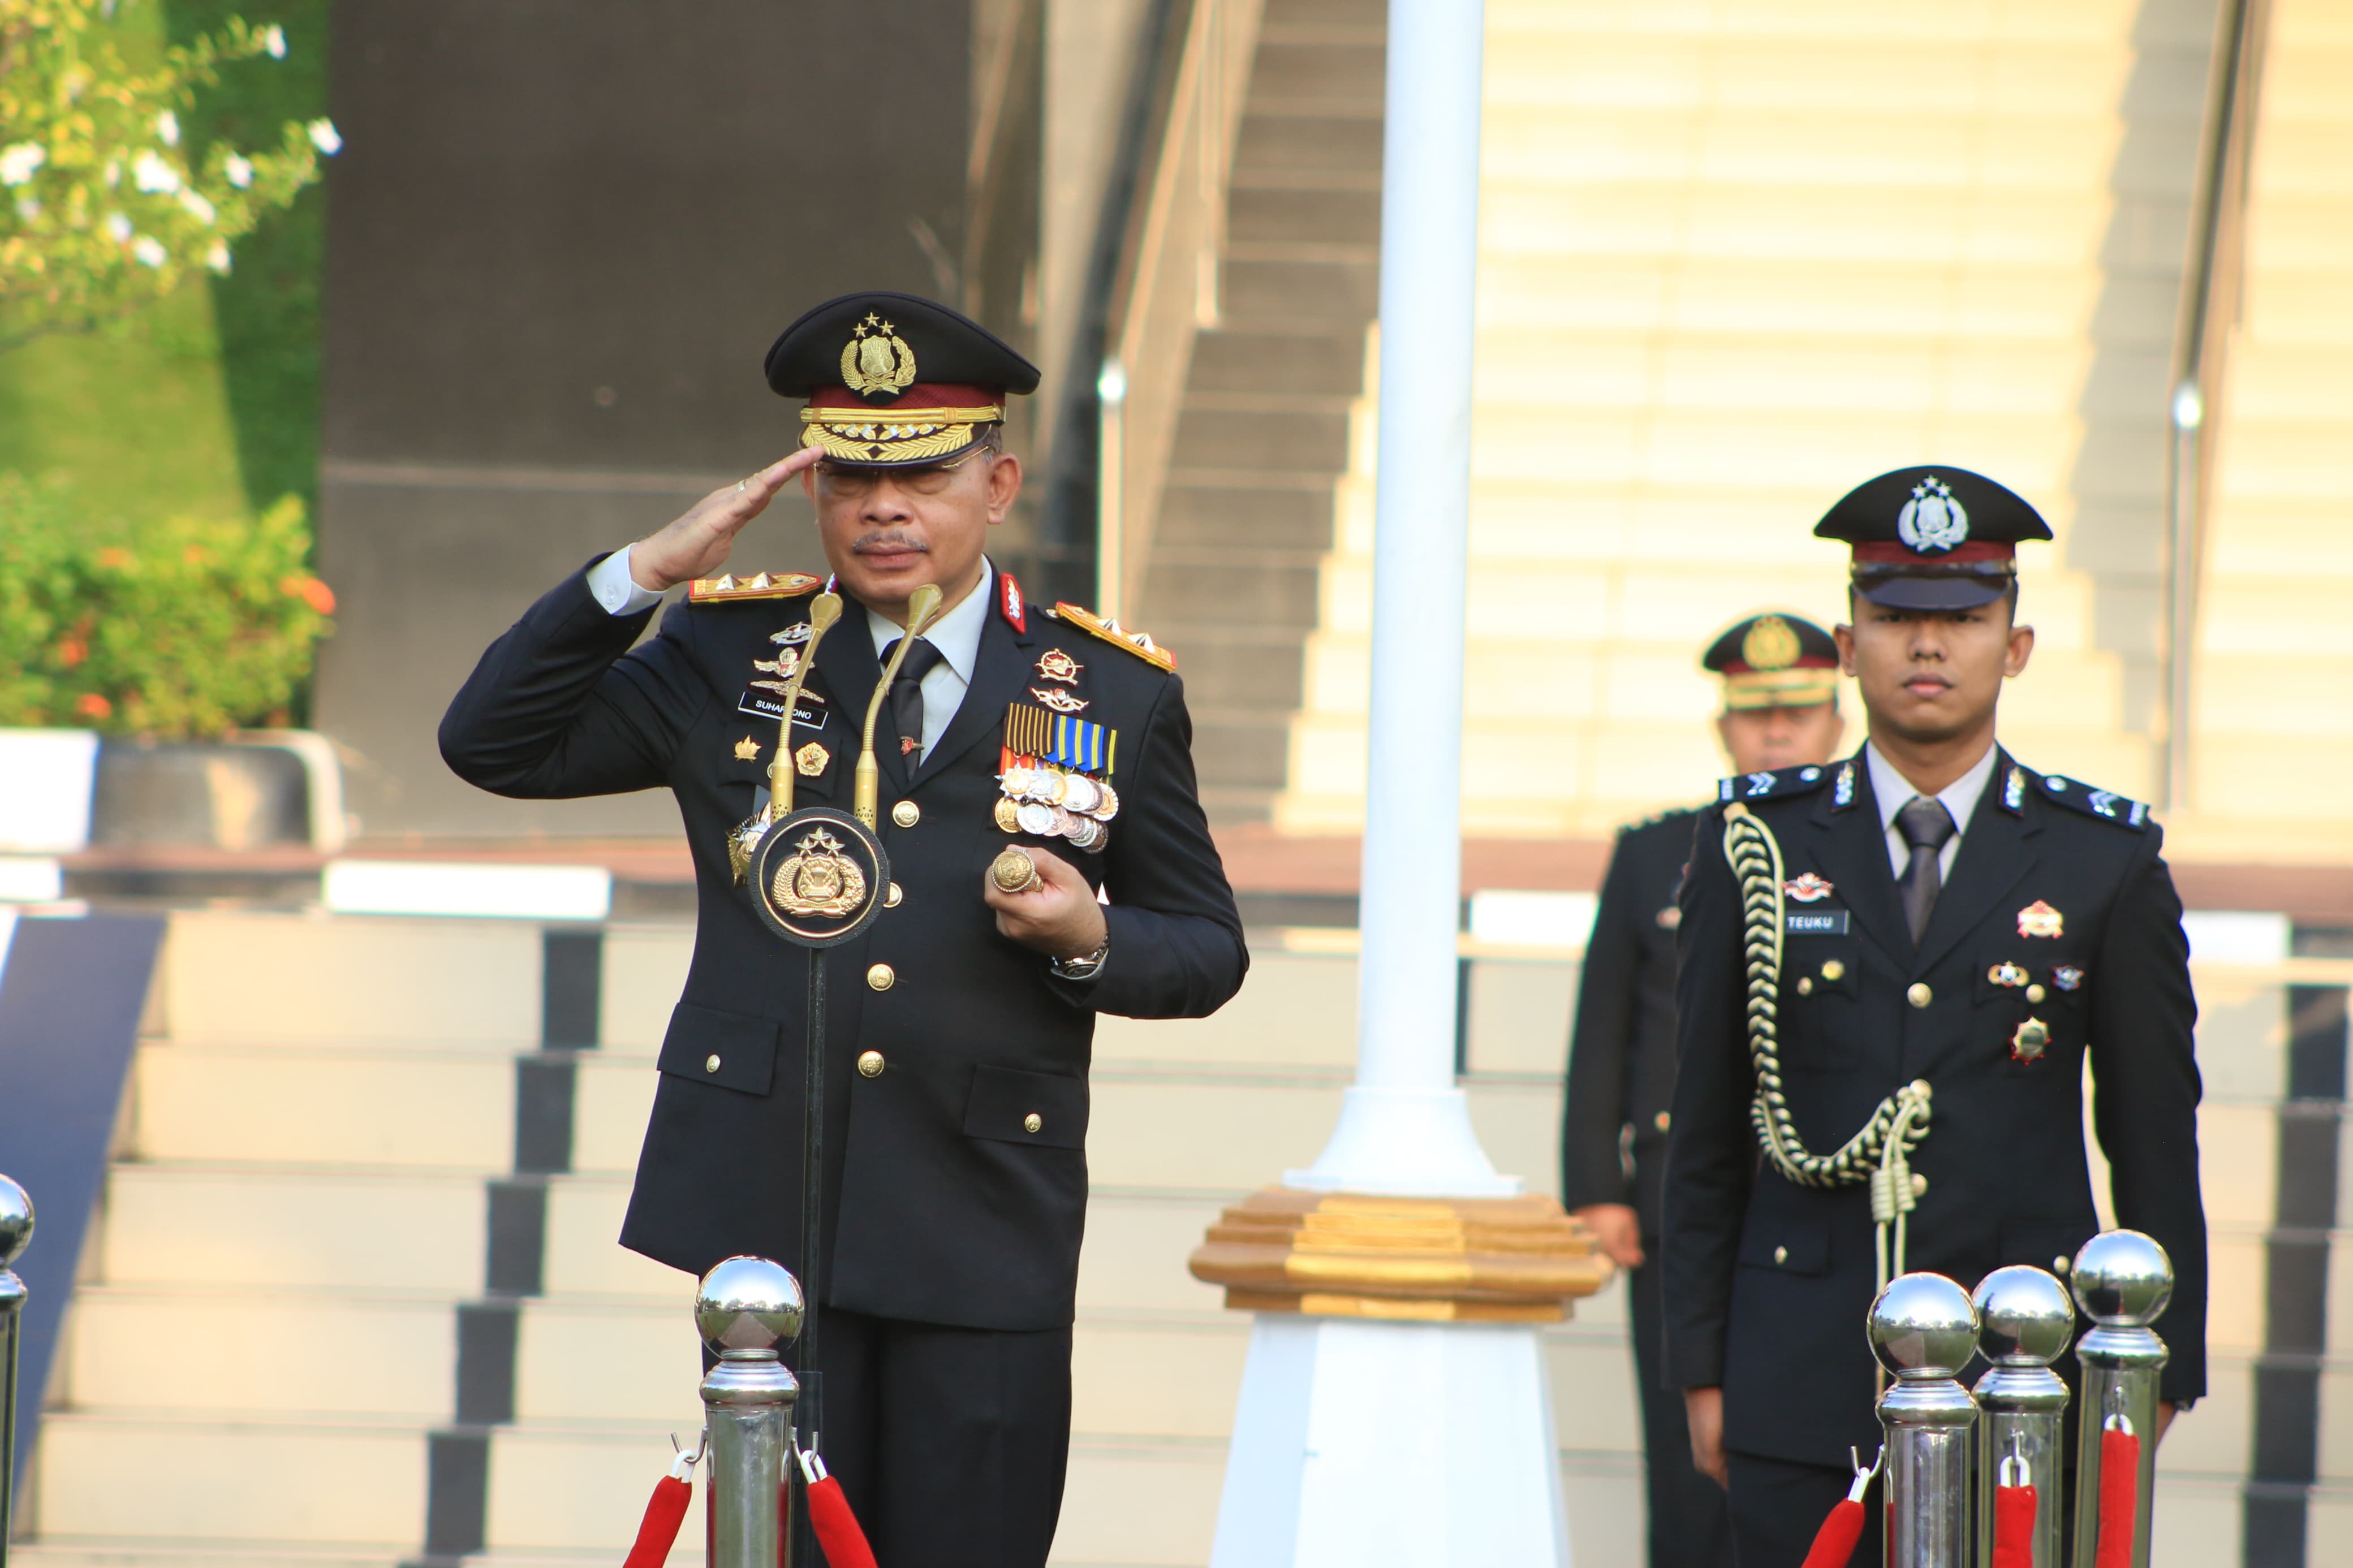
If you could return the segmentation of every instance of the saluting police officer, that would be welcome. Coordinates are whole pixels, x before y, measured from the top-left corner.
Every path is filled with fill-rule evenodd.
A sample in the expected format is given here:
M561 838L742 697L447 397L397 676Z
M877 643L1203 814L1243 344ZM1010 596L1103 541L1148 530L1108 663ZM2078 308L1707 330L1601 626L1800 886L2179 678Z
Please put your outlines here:
M1661 1271L1653 1258L1662 1231L1661 1196L1675 1071L1674 1003L1676 894L1691 855L1697 807L1670 811L1620 833L1605 876L1583 964L1567 1072L1563 1135L1562 1200L1630 1277L1629 1300L1646 1459L1649 1562L1652 1568L1727 1568L1732 1554L1723 1489L1693 1465L1683 1396L1662 1380ZM1766 613L1738 622L1713 641L1700 663L1724 683L1717 735L1735 770L1743 773L1830 761L1841 739L1837 648L1828 631L1795 615Z
M1970 1288L1997 1266L2026 1263L2060 1272L2098 1226L2083 1138L2082 1085L2087 1055L2116 1220L2154 1236L2169 1252L2178 1285L2158 1328L2171 1352L2160 1388L2163 1418L2203 1392L2207 1260L2194 1118L2200 1092L2181 910L2147 806L2073 778L2035 773L1996 742L2000 683L2026 668L2034 633L2019 621L2014 544L2052 535L2025 500L1975 472L1936 465L1881 475L1842 498L1814 531L1852 544L1851 624L1835 628L1843 668L1857 679L1870 732L1860 752L1833 765L1753 772L1726 781L1699 823L1680 903L1679 1059L1665 1193L1668 1377L1685 1392L1695 1464L1727 1481L1736 1557L1744 1568L1794 1564L1850 1481L1849 1447L1870 1458L1880 1441L1864 1316L1880 1281L1906 1270L1936 1270ZM1911 1180L1887 1183L1905 1213L1875 1224L1867 1183L1908 1160ZM1857 1563L1878 1558L1872 1531Z
M821 1270L824 1452L891 1568L1042 1564L1053 1536L1067 1458L1074 1286L1086 1201L1087 1074L1094 1016L1202 1016L1234 994L1248 965L1240 919L1197 796L1187 711L1170 655L1076 606L1035 606L983 550L1019 489L1021 467L1000 441L1006 396L1033 391L1039 373L1012 349L951 309L906 295L867 292L818 305L783 332L765 362L775 392L804 400L802 448L564 580L491 647L442 722L443 755L463 778L502 795L546 798L668 787L679 801L699 884L693 963L659 1056L659 1083L621 1242L691 1274L735 1253L798 1258L807 959L770 934L737 879L736 830L763 807L783 728L796 805L850 804L863 718L919 584L937 584L945 607L909 648L879 723L880 815L892 881L877 922L827 954L826 1259ZM816 577L721 574L740 531L797 478L807 490L844 613L828 636L812 626ZM1028 847L1039 884L1008 892L986 874L1008 844ZM692 585L651 639L632 649L664 590ZM786 693L814 636L818 650L786 724Z

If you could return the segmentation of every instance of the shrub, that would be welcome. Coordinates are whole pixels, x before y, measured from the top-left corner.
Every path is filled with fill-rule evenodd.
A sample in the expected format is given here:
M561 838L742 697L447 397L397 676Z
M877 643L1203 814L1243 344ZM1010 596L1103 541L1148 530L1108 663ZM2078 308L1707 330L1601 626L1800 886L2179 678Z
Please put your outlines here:
M0 725L74 727L169 738L211 737L239 727L283 723L308 679L315 643L332 630L332 594L305 565L311 540L301 502L290 496L255 518L93 522L76 514L69 491L0 472Z

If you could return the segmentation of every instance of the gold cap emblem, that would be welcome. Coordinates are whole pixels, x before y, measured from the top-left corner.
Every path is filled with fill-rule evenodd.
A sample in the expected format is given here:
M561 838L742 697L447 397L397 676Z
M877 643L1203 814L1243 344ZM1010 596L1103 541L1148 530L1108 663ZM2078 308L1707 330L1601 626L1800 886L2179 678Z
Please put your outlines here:
M1800 656L1801 648L1798 636L1784 619L1777 616L1767 615L1757 617L1742 639L1741 658L1751 669L1761 671L1779 670L1792 667Z
M870 311L843 348L839 367L846 386L866 396L898 395L916 380L916 357L908 344L895 334L894 325Z

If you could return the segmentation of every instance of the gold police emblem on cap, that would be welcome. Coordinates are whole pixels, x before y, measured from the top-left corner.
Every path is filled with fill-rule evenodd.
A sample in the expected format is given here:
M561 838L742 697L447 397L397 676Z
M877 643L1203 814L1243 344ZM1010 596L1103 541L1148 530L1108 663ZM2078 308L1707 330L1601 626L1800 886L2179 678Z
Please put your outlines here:
M863 395L895 395L915 382L917 372L915 357L908 343L895 334L895 326L870 311L842 350L839 367L845 385Z
M1757 617L1742 639L1741 658L1752 670L1765 671L1784 669L1795 664L1801 653L1799 639L1787 621L1777 616L1767 615Z

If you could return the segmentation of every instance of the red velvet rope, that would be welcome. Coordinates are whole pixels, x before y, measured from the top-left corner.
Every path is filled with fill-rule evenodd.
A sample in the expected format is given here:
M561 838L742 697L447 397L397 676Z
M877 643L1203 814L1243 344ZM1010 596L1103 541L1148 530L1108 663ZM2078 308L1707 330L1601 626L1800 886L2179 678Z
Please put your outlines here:
M1820 1527L1804 1562L1803 1568L1845 1568L1864 1528L1865 1511L1862 1501L1846 1498L1834 1506Z
M2134 1531L2137 1518L2140 1439L2129 1431L2107 1427L2101 1432L2101 1470L2095 1568L2130 1568L2134 1549Z
M662 1568L673 1545L691 1498L691 1483L675 1477L666 1476L657 1482L636 1539L625 1561L624 1568Z
M877 1568L877 1562L837 1479L828 1475L808 1486L807 1495L814 1531L828 1568Z
M1998 1486L1994 1495L1994 1537L1990 1568L2033 1568L2033 1531L2038 1502L2036 1489L2030 1485L2011 1486Z

